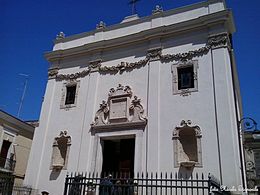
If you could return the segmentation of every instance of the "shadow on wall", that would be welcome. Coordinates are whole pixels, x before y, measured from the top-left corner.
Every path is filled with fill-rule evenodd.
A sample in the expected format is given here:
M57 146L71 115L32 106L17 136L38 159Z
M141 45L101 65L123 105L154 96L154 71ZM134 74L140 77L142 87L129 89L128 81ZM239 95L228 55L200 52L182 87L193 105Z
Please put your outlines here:
M182 166L181 165L178 171L178 178L181 179L192 179L192 175L194 168L194 167L187 168Z
M41 194L44 195L48 195L50 194L46 191L42 191Z
M50 181L55 180L58 178L61 172L61 170L52 170L52 171L49 178Z

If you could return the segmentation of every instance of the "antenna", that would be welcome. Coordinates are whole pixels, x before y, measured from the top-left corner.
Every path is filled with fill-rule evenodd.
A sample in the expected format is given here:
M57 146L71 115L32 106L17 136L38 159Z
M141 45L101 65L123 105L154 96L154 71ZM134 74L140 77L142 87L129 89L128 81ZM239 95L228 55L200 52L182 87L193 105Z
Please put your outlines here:
M132 15L136 14L136 3L141 0L130 0L129 3L130 4L132 5Z
M25 79L23 89L23 91L22 95L20 99L19 106L17 114L18 119L19 118L23 103L27 87L29 75L24 74L20 73L19 75L24 77Z
M4 104L1 104L0 106L0 110L1 109L5 110L3 109L6 107L8 106Z

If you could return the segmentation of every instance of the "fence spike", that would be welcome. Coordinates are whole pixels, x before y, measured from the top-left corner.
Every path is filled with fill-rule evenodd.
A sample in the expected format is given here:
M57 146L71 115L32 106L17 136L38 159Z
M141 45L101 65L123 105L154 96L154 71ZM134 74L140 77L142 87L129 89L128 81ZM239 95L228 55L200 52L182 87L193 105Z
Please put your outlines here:
M198 173L196 173L196 179L198 179Z
M204 174L202 172L202 180L204 180Z

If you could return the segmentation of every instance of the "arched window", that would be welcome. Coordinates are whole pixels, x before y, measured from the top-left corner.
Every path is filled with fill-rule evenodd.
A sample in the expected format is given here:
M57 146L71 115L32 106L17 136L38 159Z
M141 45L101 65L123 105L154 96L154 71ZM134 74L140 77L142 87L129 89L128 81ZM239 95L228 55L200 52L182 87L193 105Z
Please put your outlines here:
M180 125L180 126L175 128L173 133L174 151L174 166L177 167L183 166L184 167L202 166L201 144L201 131L199 127L200 126L191 126L191 121L185 121L183 120Z

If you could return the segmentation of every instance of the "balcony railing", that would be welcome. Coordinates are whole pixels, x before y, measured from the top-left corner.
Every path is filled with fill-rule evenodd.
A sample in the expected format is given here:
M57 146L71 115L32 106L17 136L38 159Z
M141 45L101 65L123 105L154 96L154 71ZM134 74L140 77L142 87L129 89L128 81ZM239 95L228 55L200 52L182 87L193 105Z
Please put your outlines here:
M10 171L14 171L15 166L16 162L16 161L11 159L0 157L0 169L4 169Z

